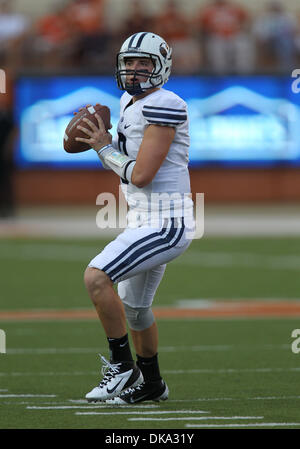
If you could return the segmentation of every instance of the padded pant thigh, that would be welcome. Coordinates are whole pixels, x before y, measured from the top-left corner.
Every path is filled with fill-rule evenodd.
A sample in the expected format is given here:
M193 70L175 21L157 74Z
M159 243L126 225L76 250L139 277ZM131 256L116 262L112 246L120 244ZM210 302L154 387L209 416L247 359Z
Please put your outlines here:
M118 283L118 293L123 303L128 305L132 308L147 308L151 307L156 291L163 277L166 267L166 263L155 267L147 271L143 272L128 279L122 281Z

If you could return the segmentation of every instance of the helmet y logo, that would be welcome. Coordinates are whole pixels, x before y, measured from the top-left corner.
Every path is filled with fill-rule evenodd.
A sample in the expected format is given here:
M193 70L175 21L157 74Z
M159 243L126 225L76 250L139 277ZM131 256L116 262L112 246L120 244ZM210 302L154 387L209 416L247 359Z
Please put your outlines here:
M168 52L168 48L167 44L163 42L163 43L160 44L159 50L161 55L165 58L167 57Z

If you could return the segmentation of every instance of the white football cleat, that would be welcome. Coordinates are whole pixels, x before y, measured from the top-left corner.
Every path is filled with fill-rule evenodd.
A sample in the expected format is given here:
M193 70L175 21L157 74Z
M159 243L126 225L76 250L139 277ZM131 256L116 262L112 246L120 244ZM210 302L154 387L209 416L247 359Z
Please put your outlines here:
M102 370L103 378L99 385L86 394L85 398L90 402L104 401L119 395L123 391L131 387L135 387L143 382L143 376L140 370L133 361L131 362L127 361L123 362L113 363L108 362L104 357L100 355L103 365Z

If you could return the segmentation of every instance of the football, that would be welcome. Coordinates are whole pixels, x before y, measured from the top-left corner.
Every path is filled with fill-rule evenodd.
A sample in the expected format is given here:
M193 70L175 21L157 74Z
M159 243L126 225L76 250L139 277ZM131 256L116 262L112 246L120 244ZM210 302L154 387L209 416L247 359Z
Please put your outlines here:
M74 140L76 137L89 138L86 134L77 128L78 125L82 126L89 129L89 125L83 121L84 118L88 118L91 121L98 127L98 122L95 116L96 112L102 119L107 132L111 127L110 118L110 109L106 106L99 104L95 104L97 105L84 107L78 112L77 112L69 123L65 131L63 142L64 150L69 153L78 153L86 151L91 148L87 143Z

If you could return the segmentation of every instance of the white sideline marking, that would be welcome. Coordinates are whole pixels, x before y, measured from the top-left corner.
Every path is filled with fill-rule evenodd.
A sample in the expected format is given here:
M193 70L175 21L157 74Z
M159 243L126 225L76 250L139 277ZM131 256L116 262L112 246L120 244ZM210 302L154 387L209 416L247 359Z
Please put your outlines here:
M97 353L106 351L106 348L98 347L92 348L94 347L82 348L70 347L68 348L11 348L7 350L7 354L36 354L34 355L45 354L82 354ZM233 350L240 345L215 345L211 344L211 345L178 346L163 346L160 348L160 352L183 352L190 351L194 352L201 351L222 351ZM259 349L273 350L276 349L286 349L291 346L287 344L273 345L265 344L267 345L260 345ZM248 348L252 348L258 345L244 345Z
M258 419L262 419L265 417L259 416L238 416L226 417L218 416L200 417L196 417L192 416L194 417L181 417L161 418L162 417L154 418L128 418L128 421L180 421L187 420L191 421L198 420L231 420L235 419L240 420Z
M188 254L181 257L171 262L172 264L185 265L217 267L237 267L256 268L280 270L300 270L300 257L297 255L274 255L251 253L235 252L206 252L189 250ZM95 248L88 246L80 246L71 245L42 244L38 243L34 244L19 244L13 247L10 243L1 242L0 247L2 250L0 253L0 259L47 260L69 261L72 262L85 261L95 256ZM47 222L50 223L48 218Z
M174 399L170 399L169 398L168 403L173 402L177 403L178 402L189 402L187 403L194 402L199 402L220 401L236 401L242 399L239 397L236 398L208 398L188 399L177 399L179 400ZM270 397L255 397L241 398L244 400L289 400L300 399L300 396L283 396L275 397L277 396L274 396Z
M33 354L37 355L42 354L40 355L49 354L82 354L95 353L99 352L99 348L45 348L12 348L8 350L8 354Z
M172 411L143 411L141 412L137 411L129 412L131 411L118 412L114 411L110 412L77 412L74 414L79 415L121 415L138 414L147 415L174 414L199 414L209 413L208 411L204 411L200 410L196 411L192 410L179 410L175 411L170 410Z
M27 397L56 397L56 395L48 395L40 394L42 395L34 394L0 394L0 398L10 398Z
M74 262L85 261L95 255L95 250L93 247L85 246L77 247L73 245L39 244L18 244L17 246L13 246L9 243L1 242L0 247L2 250L0 253L0 258L5 260L6 259L38 260L57 260Z
M234 424L185 424L186 429L187 428L195 428L216 427L214 428L223 427L265 427L286 426L300 426L300 423L254 423L242 424L238 424L232 423Z
M200 345L196 346L174 346L162 347L160 348L160 352L175 352L182 351L184 352L189 351L193 351L197 352L198 351L217 351L232 350L234 347L234 345Z
M268 255L252 253L234 252L213 252L189 251L188 255L184 255L177 259L171 262L172 264L185 265L194 265L210 267L233 267L256 268L280 270L293 270L300 271L300 257L297 255Z
M100 350L105 351L107 348L90 348L75 348L69 347L71 348L12 348L7 351L7 354L33 354L37 355L42 354L67 354L71 353L78 354L98 353ZM201 345L199 346L166 346L160 348L160 352L180 352L178 351L186 352L187 350L192 351L217 351L230 350L235 347L232 345Z
M237 305L243 305L250 302L253 306L262 304L267 306L269 305L281 303L288 301L288 303L292 303L295 305L300 305L300 298L256 298L255 297L249 298L235 298L232 300L217 298L206 299L196 298L180 299L176 301L176 308L183 309L196 309L203 310L210 309L214 310L224 306L230 311L235 309ZM269 347L271 348L275 345L263 345L265 347ZM280 345L283 346L288 346L286 345Z
M79 406L81 405L67 406L27 406L26 409L39 410L49 410L54 409L52 410L67 409L101 409L105 408L106 409L110 407L111 406L109 404L103 403L104 404L93 405ZM130 408L144 408L146 409L150 408L151 409L160 407L157 405L144 405L134 406L130 405ZM118 405L118 409L120 407L126 408L129 406L127 405ZM112 403L111 407L115 407Z
M260 373L283 372L296 372L300 371L300 366L295 368L253 368L235 369L231 368L225 369L203 369L181 370L164 370L163 372L166 374L199 374L203 373L208 374L208 373L221 374L241 373L246 372Z
M72 376L93 375L99 375L99 371L87 371L83 372L38 372L40 373L32 372L10 372L12 373L6 372L0 372L0 377L9 376L17 376L15 377L22 376L59 376L57 375L64 376Z
M298 372L300 371L300 367L294 367L292 368L253 368L235 369L231 368L225 369L202 369L180 370L162 370L162 373L175 375L182 374L221 374L244 373L263 373ZM32 372L0 372L0 377L11 376L76 376L99 375L99 371L77 371L72 372L38 372L40 373Z

